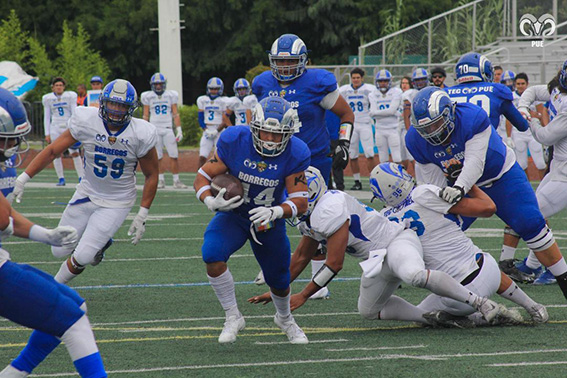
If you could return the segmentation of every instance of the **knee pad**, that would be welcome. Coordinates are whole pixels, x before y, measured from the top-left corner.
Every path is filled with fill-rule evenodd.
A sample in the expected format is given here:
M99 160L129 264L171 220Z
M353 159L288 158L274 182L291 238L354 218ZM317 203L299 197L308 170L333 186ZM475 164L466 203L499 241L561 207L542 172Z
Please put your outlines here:
M415 273L411 279L411 280L410 284L415 287L424 288L427 283L429 272L428 270L421 270L416 273Z
M525 240L528 248L535 252L539 252L547 249L551 247L555 242L553 234L550 228L546 225L540 232L537 236L529 240Z
M379 315L381 308L380 309L380 310L373 309L366 307L361 306L359 302L358 308L359 314L360 314L362 318L369 320L377 320L379 319Z
M510 226L505 226L504 230L504 234L508 234L518 238L520 238L520 235L513 230Z

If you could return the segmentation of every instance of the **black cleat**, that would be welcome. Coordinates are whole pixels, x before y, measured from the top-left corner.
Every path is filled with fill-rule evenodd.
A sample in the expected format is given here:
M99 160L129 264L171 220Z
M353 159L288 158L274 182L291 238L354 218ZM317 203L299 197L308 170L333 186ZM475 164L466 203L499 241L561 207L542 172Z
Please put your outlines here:
M423 318L428 321L429 324L435 327L448 328L474 328L475 324L473 320L465 316L457 316L441 310L429 312L422 315Z
M536 278L534 274L528 274L518 269L515 262L522 262L517 259L505 259L507 260L502 260L498 262L499 267L501 271L507 275L514 281L520 283L533 283L534 279Z
M355 181L354 185L349 189L351 190L362 190L362 185L360 181L359 180L355 180Z

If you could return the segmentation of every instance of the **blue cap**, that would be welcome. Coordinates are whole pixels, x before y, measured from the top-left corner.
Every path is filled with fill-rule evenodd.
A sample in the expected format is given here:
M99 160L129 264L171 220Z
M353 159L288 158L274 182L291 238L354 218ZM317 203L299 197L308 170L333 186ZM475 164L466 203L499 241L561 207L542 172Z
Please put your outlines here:
M90 81L91 83L96 82L104 83L103 82L103 81L101 77L99 76L93 76Z

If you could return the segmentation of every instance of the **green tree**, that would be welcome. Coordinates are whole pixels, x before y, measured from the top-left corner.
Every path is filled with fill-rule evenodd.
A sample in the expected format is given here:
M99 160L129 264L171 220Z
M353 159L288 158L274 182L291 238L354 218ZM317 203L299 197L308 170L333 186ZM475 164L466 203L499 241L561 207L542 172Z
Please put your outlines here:
M22 31L21 23L15 11L11 10L7 18L3 20L0 26L0 60L7 60L14 61L21 65L27 60L29 53L27 47L28 33Z

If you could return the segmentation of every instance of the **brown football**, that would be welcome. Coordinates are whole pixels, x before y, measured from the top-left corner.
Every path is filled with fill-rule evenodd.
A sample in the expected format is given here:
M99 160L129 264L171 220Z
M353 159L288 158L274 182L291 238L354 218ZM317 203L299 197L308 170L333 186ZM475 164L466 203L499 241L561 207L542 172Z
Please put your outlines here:
M226 188L226 191L224 195L224 199L227 200L237 196L243 196L243 188L242 184L239 179L234 176L227 173L215 176L211 183L211 191L214 197L216 196L222 188Z

